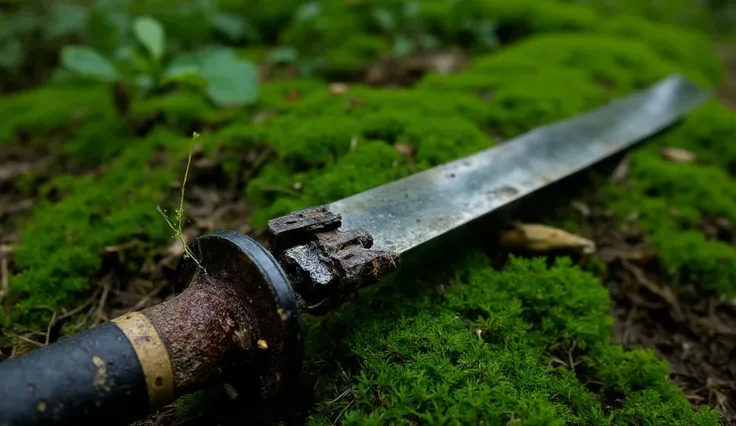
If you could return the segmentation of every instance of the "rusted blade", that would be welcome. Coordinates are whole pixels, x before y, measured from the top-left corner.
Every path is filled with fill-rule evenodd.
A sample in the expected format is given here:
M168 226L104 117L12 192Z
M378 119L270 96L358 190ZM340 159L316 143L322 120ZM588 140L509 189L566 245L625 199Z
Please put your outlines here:
M332 203L328 207L332 213L341 215L343 229L362 229L373 235L373 248L401 254L421 244L604 159L669 126L707 99L710 95L678 75L673 75L648 88L571 119L539 128L498 146Z

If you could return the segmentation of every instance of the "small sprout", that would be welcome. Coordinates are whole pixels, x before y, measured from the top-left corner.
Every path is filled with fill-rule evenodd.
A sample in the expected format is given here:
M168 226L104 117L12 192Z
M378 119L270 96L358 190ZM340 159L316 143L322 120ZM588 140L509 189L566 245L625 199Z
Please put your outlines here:
M176 222L176 226L170 221L165 212L160 206L157 206L158 211L164 218L175 234L175 238L177 238L181 244L184 252L184 257L192 259L203 272L206 273L206 271L191 251L184 238L183 232L184 200L185 190L196 140L199 138L200 134L194 131L189 151L187 164L184 177L181 186L180 207L175 210Z
M591 215L591 211L589 206L587 204L580 201L573 201L571 204L572 207L579 212L584 216L587 217Z

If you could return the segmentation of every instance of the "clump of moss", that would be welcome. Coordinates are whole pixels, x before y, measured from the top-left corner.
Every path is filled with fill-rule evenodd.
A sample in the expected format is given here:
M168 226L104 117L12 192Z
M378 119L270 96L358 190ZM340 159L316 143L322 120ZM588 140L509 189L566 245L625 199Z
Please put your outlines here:
M225 127L212 136L213 143L231 153L255 146L267 146L275 149L277 158L264 166L257 176L248 182L246 190L249 198L258 208L251 219L254 226L263 226L268 219L294 210L332 201L396 179L405 175L492 146L492 140L484 131L488 113L483 101L469 95L413 90L384 91L355 85L344 95L331 94L325 85L318 87L304 81L295 87L280 83L275 86L266 85L264 103L275 107L278 115L258 124L246 125L240 123ZM399 143L410 149L409 158L398 149ZM227 169L230 173L237 174L237 164L230 164ZM299 96L289 101L283 100L298 89Z
M0 145L8 144L14 142L19 131L25 132L29 138L41 137L62 129L76 121L75 119L83 120L88 115L111 115L113 111L109 93L104 87L94 84L87 88L76 88L60 86L52 86L35 89L3 97L0 101L0 116L4 117L0 126Z
M591 2L583 0L561 0L566 3L584 3L589 7L596 9L603 16L611 17L620 16L633 16L640 17L652 23L660 23L679 28L689 28L706 31L709 25L709 18L707 9L700 3L690 0L665 0L654 2L643 2L636 0L600 1Z
M149 244L164 244L169 234L155 207L166 195L170 182L176 178L178 170L174 167L157 167L151 164L158 150L185 153L188 140L161 129L128 147L101 176L59 176L48 186L47 191L55 191L62 201L41 200L21 235L21 242L14 249L15 260L22 271L10 278L10 299L16 303L11 316L5 318L7 324L12 321L32 326L46 326L48 312L40 313L37 309L47 307L70 306L89 289L90 278L100 269L104 247L129 242L136 237Z
M203 94L188 90L182 90L177 92L136 100L132 105L132 111L134 115L143 118L161 115L162 122L174 128L182 129L188 132L202 124L213 125L220 125L237 116L237 111L226 109L217 109Z
M651 240L658 249L663 268L675 283L697 282L701 288L709 289L725 295L736 295L734 260L736 256L736 248L725 242L709 239L700 231L700 225L709 218L720 217L736 223L736 191L731 177L726 169L733 156L728 146L734 136L730 131L736 124L736 114L712 103L704 106L679 126L653 140L651 144L635 152L631 157L629 182L623 186L611 186L608 190L613 210L622 217L635 214L639 225L651 235ZM665 145L692 150L699 155L697 164L674 163L663 158L658 151Z
M468 424L481 420L495 424L518 422L525 424L718 424L718 415L708 410L693 411L679 389L669 382L667 365L648 351L626 351L612 343L607 293L594 277L572 266L568 260L561 260L549 268L542 259L513 259L503 272L493 271L484 255L473 253L446 266L457 273L448 292L437 294L432 289L445 278L428 278L430 274L407 270L403 273L416 278L397 278L396 286L387 286L346 310L314 324L308 342L308 371L320 375L319 402L309 424L331 424L340 414L343 424L377 424L411 422L425 424ZM341 368L324 367L323 359L337 359Z

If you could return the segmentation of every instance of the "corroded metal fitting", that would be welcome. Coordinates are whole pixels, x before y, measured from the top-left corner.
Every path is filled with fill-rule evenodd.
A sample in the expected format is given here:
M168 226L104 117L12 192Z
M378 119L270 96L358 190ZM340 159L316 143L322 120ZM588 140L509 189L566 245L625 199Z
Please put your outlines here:
M328 206L319 206L295 212L269 221L270 241L271 251L279 260L289 276L300 301L301 309L314 313L323 313L349 299L360 287L377 282L380 278L398 268L399 256L391 252L371 249L374 240L369 233L363 230L341 230L341 217L330 212Z
M267 249L243 234L226 231L198 238L189 246L196 260L182 257L177 268L179 284L186 289L174 298L139 312L133 312L48 346L0 363L0 425L91 424L115 420L127 424L185 394L222 382L232 385L248 402L272 400L290 389L298 378L302 361L303 337L299 308L285 272Z

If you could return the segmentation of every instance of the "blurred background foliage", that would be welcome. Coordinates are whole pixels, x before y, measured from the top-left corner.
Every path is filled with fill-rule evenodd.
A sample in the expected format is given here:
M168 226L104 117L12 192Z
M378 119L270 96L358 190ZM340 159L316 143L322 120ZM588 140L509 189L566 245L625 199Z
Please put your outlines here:
M222 47L235 48L243 59L264 59L277 64L291 64L301 75L324 74L346 79L387 51L396 56L404 56L419 50L434 50L449 46L459 46L474 50L491 50L499 46L499 37L513 37L497 27L494 14L481 1L464 0L397 1L323 0L248 1L222 0L54 0L37 1L7 0L0 4L0 94L35 86L46 80L69 78L59 66L61 48L66 45L85 45L119 65L130 61L138 42L133 23L140 17L151 17L163 27L166 37L165 60L170 60L186 53ZM726 0L668 0L644 2L637 0L567 0L614 14L624 11L650 19L707 31L720 38L733 38L736 3Z

